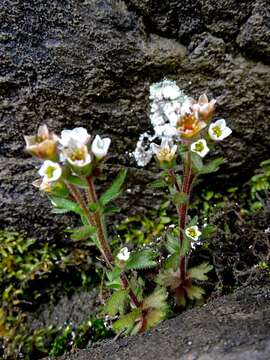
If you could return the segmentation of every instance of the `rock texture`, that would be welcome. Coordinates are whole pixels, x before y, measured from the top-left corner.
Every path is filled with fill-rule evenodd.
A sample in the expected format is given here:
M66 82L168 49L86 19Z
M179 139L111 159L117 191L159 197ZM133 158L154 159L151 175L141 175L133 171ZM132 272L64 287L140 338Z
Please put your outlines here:
M35 177L35 163L24 151L23 134L35 133L39 123L47 123L52 130L59 132L63 127L85 126L92 132L111 136L113 140L112 155L108 167L113 174L119 165L127 165L130 169L130 191L123 202L124 208L136 212L154 203L148 190L142 194L142 186L154 172L154 167L143 173L130 160L129 153L133 150L139 134L148 129L147 109L149 84L165 77L173 78L189 94L195 96L202 92L217 98L219 103L217 116L223 116L228 119L234 132L230 140L221 145L229 161L223 170L227 178L243 181L249 178L259 161L269 156L270 133L269 129L270 65L269 25L270 17L269 2L265 0L202 0L188 1L128 0L124 1L112 0L57 1L41 0L2 0L0 10L0 180L1 227L13 227L27 230L31 234L41 237L62 237L61 232L68 220L61 216L49 229L47 225L53 221L47 202L29 185Z
M270 318L269 313L270 305L270 290L268 285L262 288L255 287L239 290L233 295L213 300L203 307L190 310L175 318L166 321L153 331L141 335L115 340L107 341L87 350L79 350L73 354L67 354L59 359L62 360L137 360L141 359L150 360L263 360L269 360L270 340Z

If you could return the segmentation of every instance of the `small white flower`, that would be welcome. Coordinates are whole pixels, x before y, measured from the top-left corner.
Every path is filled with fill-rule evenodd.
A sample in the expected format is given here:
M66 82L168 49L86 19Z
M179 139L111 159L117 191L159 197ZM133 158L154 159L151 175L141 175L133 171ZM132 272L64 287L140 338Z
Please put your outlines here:
M90 140L90 136L85 128L81 127L77 127L72 130L68 130L66 129L61 132L61 137L59 140L60 144L64 147L68 147L70 140L73 140L82 145L86 145L89 141Z
M191 151L197 153L201 158L205 157L210 150L208 147L207 142L206 143L205 139L201 139L191 144Z
M160 126L160 125L164 125L165 122L164 119L160 113L156 112L155 112L151 114L150 115L150 121L153 127Z
M58 163L48 160L46 160L41 167L39 171L38 170L39 175L43 177L44 183L48 183L56 181L60 178L62 174L62 170L60 165Z
M181 116L184 116L192 113L193 99L191 98L187 98L183 103L181 107Z
M170 138L175 137L178 135L178 131L177 131L176 127L175 127L170 124L165 124L163 125L162 125L154 127L155 137L159 137L161 138L166 137Z
M129 259L130 255L130 253L127 247L124 247L124 249L123 247L117 255L117 258L121 261L127 261Z
M175 145L166 138L163 138L160 146L154 143L151 144L151 148L153 152L161 163L164 162L170 162L174 159L177 149L177 145Z
M90 164L92 160L91 156L89 153L87 146L80 143L71 138L67 144L67 148L63 150L63 154L65 159L72 165L79 168L85 167L85 166Z
M220 119L210 125L209 128L208 132L211 139L215 141L220 141L224 139L229 136L232 132L232 130L226 125L226 121L224 119Z
M153 141L154 137L151 137L148 133L145 133L141 134L138 142L137 143L135 151L132 153L139 167L140 166L145 166L151 161L153 154L152 150L149 146L149 141ZM148 143L148 145L146 144L144 143Z
M191 238L191 239L196 241L197 240L198 240L202 233L199 230L198 226L196 225L185 229L185 233L187 237Z
M93 153L98 159L102 159L103 158L107 155L109 147L111 143L111 139L109 138L108 138L100 139L102 138L98 135L96 135L95 139L94 139L92 144L91 149Z
M155 83L150 86L150 99L159 101L160 100L168 99L169 100L174 100L184 95L176 84L176 82L174 81L166 80L166 79L160 82L156 83Z

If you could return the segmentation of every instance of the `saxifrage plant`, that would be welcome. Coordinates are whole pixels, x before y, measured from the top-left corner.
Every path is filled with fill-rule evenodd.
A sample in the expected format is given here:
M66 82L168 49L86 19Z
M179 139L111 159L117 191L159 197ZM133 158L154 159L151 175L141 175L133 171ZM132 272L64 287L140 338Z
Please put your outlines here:
M188 208L193 185L199 176L217 171L224 159L220 158L204 163L203 159L216 144L230 135L231 131L224 119L217 120L211 123L216 101L209 101L205 94L199 97L198 101L187 97L173 81L165 80L150 86L151 109L150 118L154 134L145 133L141 135L133 154L139 166L146 166L154 156L161 168L160 178L152 184L153 187L166 188L165 192L176 207L179 221L178 227L168 226L164 234L165 243L159 240L131 252L127 246L112 250L106 230L105 220L108 215L119 210L109 204L120 195L126 175L126 169L122 170L109 188L99 196L96 191L95 182L103 177L102 169L111 143L110 137L102 139L98 134L93 140L85 128L76 128L72 130L63 130L60 137L50 132L45 125L40 126L37 135L25 137L28 152L44 161L38 173L42 177L33 184L47 194L52 204L54 213L74 212L81 217L82 226L69 231L74 241L83 239L99 249L102 256L101 260L107 269L106 287L112 290L112 294L106 303L102 313L118 318L113 325L114 331L133 334L147 330L156 325L168 315L168 295L172 295L177 306L185 306L188 300L197 300L203 297L204 291L197 283L207 279L207 273L213 268L207 262L191 268L188 265L192 249L200 239L213 233L213 226L205 226L200 230L197 223L197 216L189 221Z

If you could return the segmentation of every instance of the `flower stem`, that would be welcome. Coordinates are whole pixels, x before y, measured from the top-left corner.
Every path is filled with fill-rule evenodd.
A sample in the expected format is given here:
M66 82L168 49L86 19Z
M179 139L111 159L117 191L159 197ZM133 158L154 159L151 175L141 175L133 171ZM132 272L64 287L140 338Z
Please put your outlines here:
M113 260L113 256L110 248L109 245L104 237L103 230L100 226L100 223L95 219L98 217L92 215L88 208L86 203L79 190L73 185L67 182L66 181L66 185L74 199L75 199L80 206L89 224L89 225L96 226L98 237L100 244L100 250L103 256L108 267L112 268L111 264Z
M106 261L110 268L112 267L112 263L114 259L109 243L107 239L107 235L105 229L104 222L101 215L99 211L94 212L94 218L97 230L99 241L104 253L106 249L106 255L110 264ZM124 289L129 289L129 296L131 301L137 308L141 305L132 289L130 288L128 279L125 273L123 271L120 275L121 282ZM89 176L86 179L88 184L87 195L88 201L91 202L98 203L98 199L95 188L93 177Z
M188 153L187 162L184 168L183 182L181 192L187 196L187 201L179 206L178 212L179 216L179 235L180 247L182 248L183 243L184 239L184 233L183 233L186 227L187 215L188 211L192 185L195 176L192 172L192 165L190 153ZM181 255L180 260L180 272L182 280L185 280L186 276L186 257L185 255Z

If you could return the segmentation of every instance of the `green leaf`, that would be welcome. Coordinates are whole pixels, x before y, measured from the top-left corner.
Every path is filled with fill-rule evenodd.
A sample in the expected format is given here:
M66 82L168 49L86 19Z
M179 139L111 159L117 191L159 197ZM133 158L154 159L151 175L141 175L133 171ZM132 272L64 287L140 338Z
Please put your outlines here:
M122 289L114 292L107 302L104 309L104 313L110 315L110 316L114 316L119 313L121 315L123 314L128 301L128 290L126 289Z
M186 289L188 298L191 300L198 300L202 298L205 293L204 289L198 286L194 285L191 286Z
M167 181L162 180L164 179L159 179L157 180L156 180L149 184L149 187L154 188L163 188L168 186L166 182Z
M217 228L215 225L210 225L212 224L208 225L202 228L202 233L201 238L202 240L205 239L213 237L216 234Z
M188 253L190 249L190 240L186 235L183 231L183 233L184 233L182 245L180 250L180 254L183 256L187 254L188 254Z
M107 275L108 281L106 281L106 286L109 288L116 289L120 289L122 286L120 278L120 275L122 271L123 270L117 267L112 271L111 272L107 272Z
M204 165L200 172L202 174L207 174L212 173L217 171L222 163L224 163L224 158L220 157L219 157L208 163Z
M75 229L67 230L68 232L72 233L71 238L73 240L81 240L89 238L92 235L96 232L96 228L94 226L88 225L86 225Z
M81 188L87 189L88 185L86 180L76 176L70 175L66 177L66 180L70 183Z
M213 266L206 262L204 263L203 263L198 266L192 268L188 270L188 272L189 276L193 279L204 281L208 279L208 277L209 276L205 275L213 269Z
M131 312L123 316L113 324L113 330L118 333L123 331L124 329L126 334L129 334L132 330L135 324L136 320L137 320L140 318L141 314L141 310L137 308Z
M176 192L173 196L173 201L175 205L180 205L186 203L187 203L188 199L188 197L185 193L181 192Z
M186 227L186 228L190 228L189 227L197 225L198 221L198 217L196 214L196 217L195 215Z
M176 253L179 254L180 254L180 245L179 238L175 236L171 233L167 233L166 239L167 237L166 247L168 251L172 254Z
M100 198L100 202L103 207L111 201L117 198L121 193L121 188L125 180L127 173L127 171L125 170L121 170L116 178L111 185Z
M79 205L75 202L70 200L57 197L50 197L51 202L53 203L56 208L64 210L67 212L72 212L82 215L82 211Z
M133 270L137 270L142 269L151 268L156 266L156 261L154 260L156 257L156 253L149 249L145 249L137 252L131 253L130 257L126 263L126 264L127 269Z
M191 152L191 158L193 170L196 173L200 173L202 170L204 166L203 163L202 159L199 155L194 152Z
M99 204L95 202L92 203L91 202L88 206L89 211L90 209L90 212L95 213L99 208Z
M118 213L122 210L121 209L117 207L111 206L112 207L107 207L104 209L103 210L103 214L105 215L109 215L113 214Z
M155 289L153 293L143 300L142 307L143 310L151 309L167 309L167 305L166 301L168 294L165 288L164 287L160 287L162 288Z

